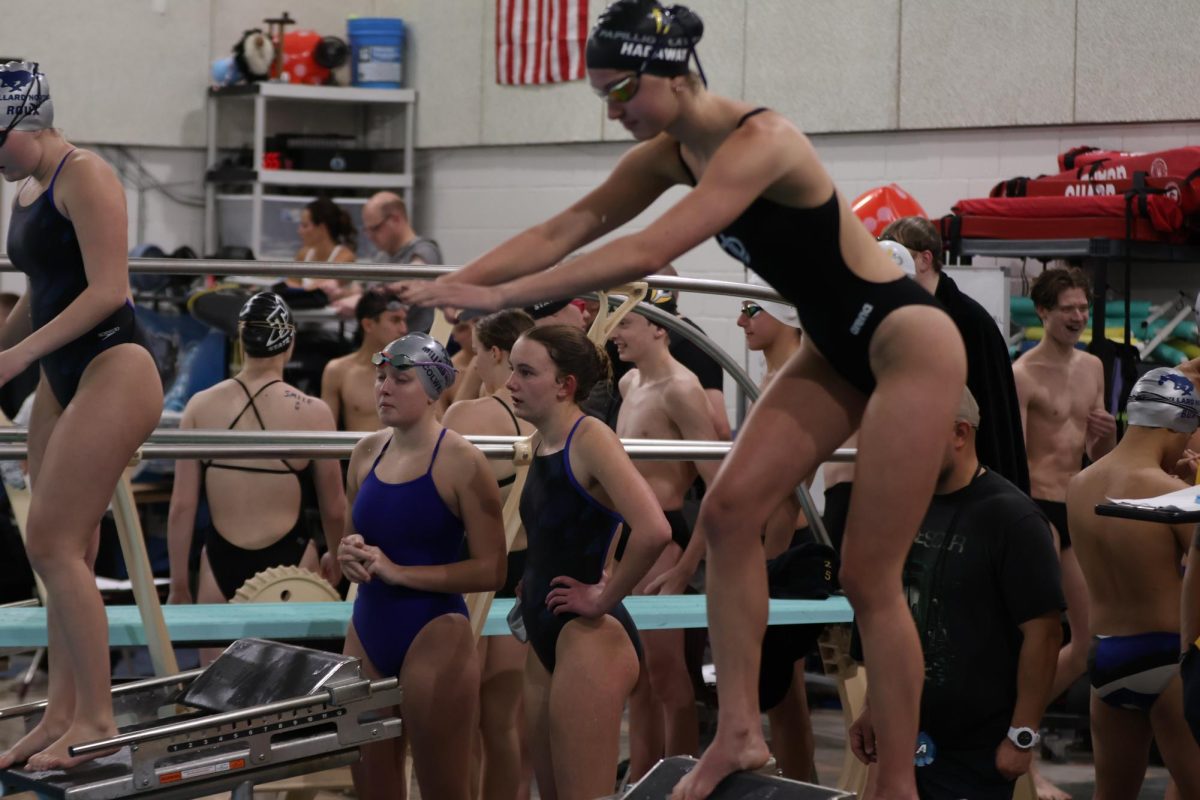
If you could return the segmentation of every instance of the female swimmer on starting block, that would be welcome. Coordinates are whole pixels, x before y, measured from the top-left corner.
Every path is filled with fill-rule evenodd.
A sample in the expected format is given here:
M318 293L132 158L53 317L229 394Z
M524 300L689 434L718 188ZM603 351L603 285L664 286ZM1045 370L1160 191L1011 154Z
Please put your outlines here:
M707 92L702 75L688 70L704 27L692 10L648 0L617 0L601 15L586 44L588 80L609 111L638 141L601 185L566 210L493 249L454 274L407 286L402 299L418 304L481 309L509 307L611 287L647 276L714 236L725 251L761 276L797 307L806 338L752 410L703 505L696 530L707 538L710 629L720 687L719 725L715 740L675 793L690 800L707 796L720 779L734 770L758 768L768 757L757 707L758 654L766 620L767 594L760 532L769 512L856 430L860 430L856 482L842 549L841 583L854 608L868 665L881 664L868 689L881 747L875 797L916 799L913 761L923 670L919 639L900 585L903 561L932 495L943 447L966 376L961 336L946 313L881 250L838 192L811 144L791 122L772 110ZM629 222L675 185L694 187L641 231L617 237L561 265L567 255Z
M68 747L116 734L111 700L107 619L91 568L98 525L129 462L160 420L163 393L157 367L138 328L129 292L125 192L113 170L94 153L73 147L53 125L53 108L46 77L34 63L13 61L0 67L7 97L0 104L0 171L8 182L21 182L14 200L6 247L13 264L28 276L29 288L12 312L0 338L0 384L9 381L37 361L42 369L29 426L28 460L32 489L26 543L29 560L46 587L50 671L47 710L37 726L0 757L0 769L23 763L33 771L72 767L99 754L70 758Z

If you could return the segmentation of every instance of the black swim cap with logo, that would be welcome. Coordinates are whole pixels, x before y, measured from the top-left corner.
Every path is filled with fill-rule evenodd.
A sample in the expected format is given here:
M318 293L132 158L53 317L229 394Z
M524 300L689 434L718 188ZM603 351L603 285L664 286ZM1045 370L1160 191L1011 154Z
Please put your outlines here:
M295 335L295 327L289 307L280 296L265 290L250 297L239 312L239 334L246 356L266 359L281 354L291 345Z
M695 56L695 46L703 36L703 22L691 9L680 5L665 7L655 0L616 0L605 9L590 33L586 48L586 64L587 68L627 70L664 77L673 77L688 74L690 59Z

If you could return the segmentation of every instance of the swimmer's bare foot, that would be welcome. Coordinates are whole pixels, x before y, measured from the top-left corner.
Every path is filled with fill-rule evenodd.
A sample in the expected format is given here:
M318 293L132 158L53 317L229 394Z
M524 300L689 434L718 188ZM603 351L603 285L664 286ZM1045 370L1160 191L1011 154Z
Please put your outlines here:
M69 727L69 720L50 720L44 718L30 731L10 748L0 755L0 769L8 769L24 763L30 757L43 750L61 737Z
M116 752L119 748L73 757L69 755L68 747L114 736L118 732L114 724L96 726L76 720L64 734L40 752L29 757L26 768L30 771L62 770L71 768L91 760Z
M1030 764L1030 775L1033 781L1036 794L1039 800L1072 800L1072 796L1068 793L1055 785L1043 776L1037 768L1036 760Z
M735 735L724 735L719 729L716 737L703 754L695 768L681 779L673 790L670 800L703 800L709 796L720 781L733 772L744 770L757 770L765 764L771 755L759 730Z

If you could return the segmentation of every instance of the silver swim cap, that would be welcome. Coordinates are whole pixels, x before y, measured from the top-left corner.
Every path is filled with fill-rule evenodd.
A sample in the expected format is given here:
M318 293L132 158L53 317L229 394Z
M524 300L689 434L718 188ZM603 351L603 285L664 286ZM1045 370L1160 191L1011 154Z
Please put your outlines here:
M414 368L424 390L431 399L436 400L454 381L457 373L444 347L429 335L422 333L410 333L390 343L383 351L372 355L372 363L377 366L387 364L399 370Z
M1193 433L1200 422L1200 401L1197 397L1193 383L1180 372L1166 368L1157 368L1148 372L1139 379L1131 391L1127 407L1128 424L1143 427L1164 428L1181 433Z
M36 62L10 61L0 66L0 131L35 131L53 128L54 114L47 78Z

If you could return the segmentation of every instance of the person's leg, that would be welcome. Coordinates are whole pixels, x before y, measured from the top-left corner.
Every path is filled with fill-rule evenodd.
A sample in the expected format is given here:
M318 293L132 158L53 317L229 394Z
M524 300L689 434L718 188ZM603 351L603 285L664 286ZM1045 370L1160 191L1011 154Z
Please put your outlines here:
M854 488L843 544L840 583L855 611L855 620L861 634L865 664L872 676L867 692L878 744L878 767L874 798L916 798L913 760L924 671L920 642L902 587L902 566L931 499L965 383L965 360L958 331L948 316L927 307L905 307L886 317L872 343L871 358L877 385L866 406L859 429Z
M360 800L406 800L408 787L404 774L404 759L407 736L407 720L403 720L402 729L405 733L400 737L364 745L360 748L361 757L350 766L356 795ZM379 680L383 677L367 656L352 622L348 625L343 654L360 659L364 676L372 680ZM390 713L398 713L399 709L392 708Z
M524 680L524 667L528 646L509 636L493 636L481 638L484 655L480 691L480 725L482 745L481 782L483 800L518 800L524 769L523 751L524 727L522 716L522 691Z
M1094 800L1134 800L1138 796L1147 768L1152 732L1149 717L1143 712L1115 707L1104 701L1092 690L1090 694L1090 722L1095 770L1095 787Z
M196 600L197 604L219 604L228 602L220 588L214 575L208 553L207 548L203 548L197 577ZM199 648L199 659L202 666L210 664L223 653L223 648L209 648Z
M694 534L707 537L707 613L718 682L719 705L717 733L695 768L679 782L672 796L681 800L696 800L708 796L719 781L735 770L758 768L770 757L763 737L758 701L760 649L767 616L766 563L760 534L771 510L856 430L865 400L806 341L757 400L703 501Z
M559 796L555 782L551 741L550 702L553 677L546 669L531 647L526 658L525 681L523 698L530 751L539 797L543 800L558 800Z
M48 704L43 717L35 727L0 756L0 769L6 769L27 759L61 737L70 725L74 716L75 692L69 661L65 658L49 660ZM37 482L46 445L62 410L50 389L48 382L43 378L36 391L29 427L27 445L29 478L31 487ZM67 645L63 637L63 625L57 614L60 608L57 604L49 604L47 608L48 643L50 652L66 653Z
M429 621L415 638L405 658L400 675L401 684L405 689L402 704L403 719L408 728L415 772L422 797L449 800L470 800L470 773L465 767L478 729L479 669L474 640L467 617L458 614L444 614Z
M134 453L156 427L161 415L162 397L156 368L147 350L136 345L121 345L98 355L85 372L73 400L60 416L46 445L31 501L28 524L28 549L30 560L46 586L48 604L61 631L63 647L50 658L66 659L74 678L75 704L73 722L58 740L27 760L30 770L66 769L102 754L70 758L68 747L116 733L112 708L107 619L88 556L97 525L111 501L116 486Z
M646 670L652 702L651 713L661 718L661 736L657 737L659 746L647 769L663 756L682 755L696 755L699 750L699 721L694 690L684 655L684 638L683 629L646 632L641 634ZM677 564L682 552L678 544L672 542L665 549L651 569L634 590L634 594L641 594L650 581ZM640 773L634 773L631 742L631 777L640 777ZM631 740L633 732L631 721Z
M627 776L630 784L636 782L661 759L665 751L665 737L663 707L652 686L647 669L643 669L628 702L629 726L629 763ZM642 633L643 648L647 648L646 636Z
M621 719L624 705L638 679L639 665L635 649L625 630L615 618L607 615L595 620L574 619L564 627L557 642L555 671L551 685L549 716L555 781L559 800L587 800L613 794L619 755Z
M1089 597L1086 584L1073 547L1060 550L1060 558L1063 590L1067 607L1066 614L1070 632L1070 641L1060 649L1050 695L1051 699L1057 698L1070 688L1087 670L1087 660L1092 640L1088 616ZM1043 776L1038 768L1038 760L1036 757L1030 765L1030 774L1039 800L1070 800L1070 795ZM1055 530L1056 538L1061 536Z
M810 714L807 701L803 659L795 662L791 684L781 703L767 711L771 734L771 749L783 777L796 780L817 783L817 778L814 761L814 742Z
M1151 709L1150 718L1156 743L1170 774L1179 797L1186 798L1200 798L1200 747L1187 724L1183 714L1182 684L1179 676L1174 676Z

